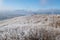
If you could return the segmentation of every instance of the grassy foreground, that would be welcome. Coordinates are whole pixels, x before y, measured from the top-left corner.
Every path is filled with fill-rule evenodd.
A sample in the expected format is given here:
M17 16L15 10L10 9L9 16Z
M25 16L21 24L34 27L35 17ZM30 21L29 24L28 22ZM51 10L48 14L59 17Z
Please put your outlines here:
M60 15L34 15L30 16L23 16L10 19L6 20L0 22L0 40L60 40Z

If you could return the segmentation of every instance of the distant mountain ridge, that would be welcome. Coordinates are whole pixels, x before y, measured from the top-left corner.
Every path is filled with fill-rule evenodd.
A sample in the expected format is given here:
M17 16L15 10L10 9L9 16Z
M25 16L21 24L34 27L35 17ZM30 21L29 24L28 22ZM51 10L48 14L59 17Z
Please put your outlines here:
M46 10L40 10L36 11L36 13L41 14L60 14L60 9L48 9Z
M0 20L8 19L11 18L21 16L26 16L39 14L60 14L60 10L58 9L51 9L47 10L43 10L31 11L21 10L9 11L4 11L0 12Z

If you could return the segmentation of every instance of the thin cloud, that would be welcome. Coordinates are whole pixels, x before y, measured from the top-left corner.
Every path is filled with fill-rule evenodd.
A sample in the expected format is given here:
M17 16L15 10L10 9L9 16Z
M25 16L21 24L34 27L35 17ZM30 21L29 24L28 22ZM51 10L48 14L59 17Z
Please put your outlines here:
M12 10L14 8L7 6L5 6L3 2L5 0L0 0L0 11Z
M3 0L0 0L0 6L2 6L3 2Z
M41 0L41 5L43 5L43 6L47 4L47 0Z
M0 0L0 10L2 10L3 6L3 0Z

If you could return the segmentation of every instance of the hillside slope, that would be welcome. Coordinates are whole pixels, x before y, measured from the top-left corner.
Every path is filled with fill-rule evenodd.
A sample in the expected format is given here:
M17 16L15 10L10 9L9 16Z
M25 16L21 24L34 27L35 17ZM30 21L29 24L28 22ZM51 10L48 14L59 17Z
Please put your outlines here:
M0 40L60 40L60 15L33 15L31 16L23 16L17 17L10 19L2 21L0 21Z

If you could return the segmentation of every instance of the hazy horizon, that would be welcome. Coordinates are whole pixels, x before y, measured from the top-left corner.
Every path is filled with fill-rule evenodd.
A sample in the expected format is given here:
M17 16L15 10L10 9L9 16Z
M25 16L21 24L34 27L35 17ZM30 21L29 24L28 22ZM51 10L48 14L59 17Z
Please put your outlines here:
M0 20L8 19L11 18L19 16L31 15L36 14L52 14L52 10L53 12L53 14L60 14L60 7L59 3L60 5L60 0L0 0Z

